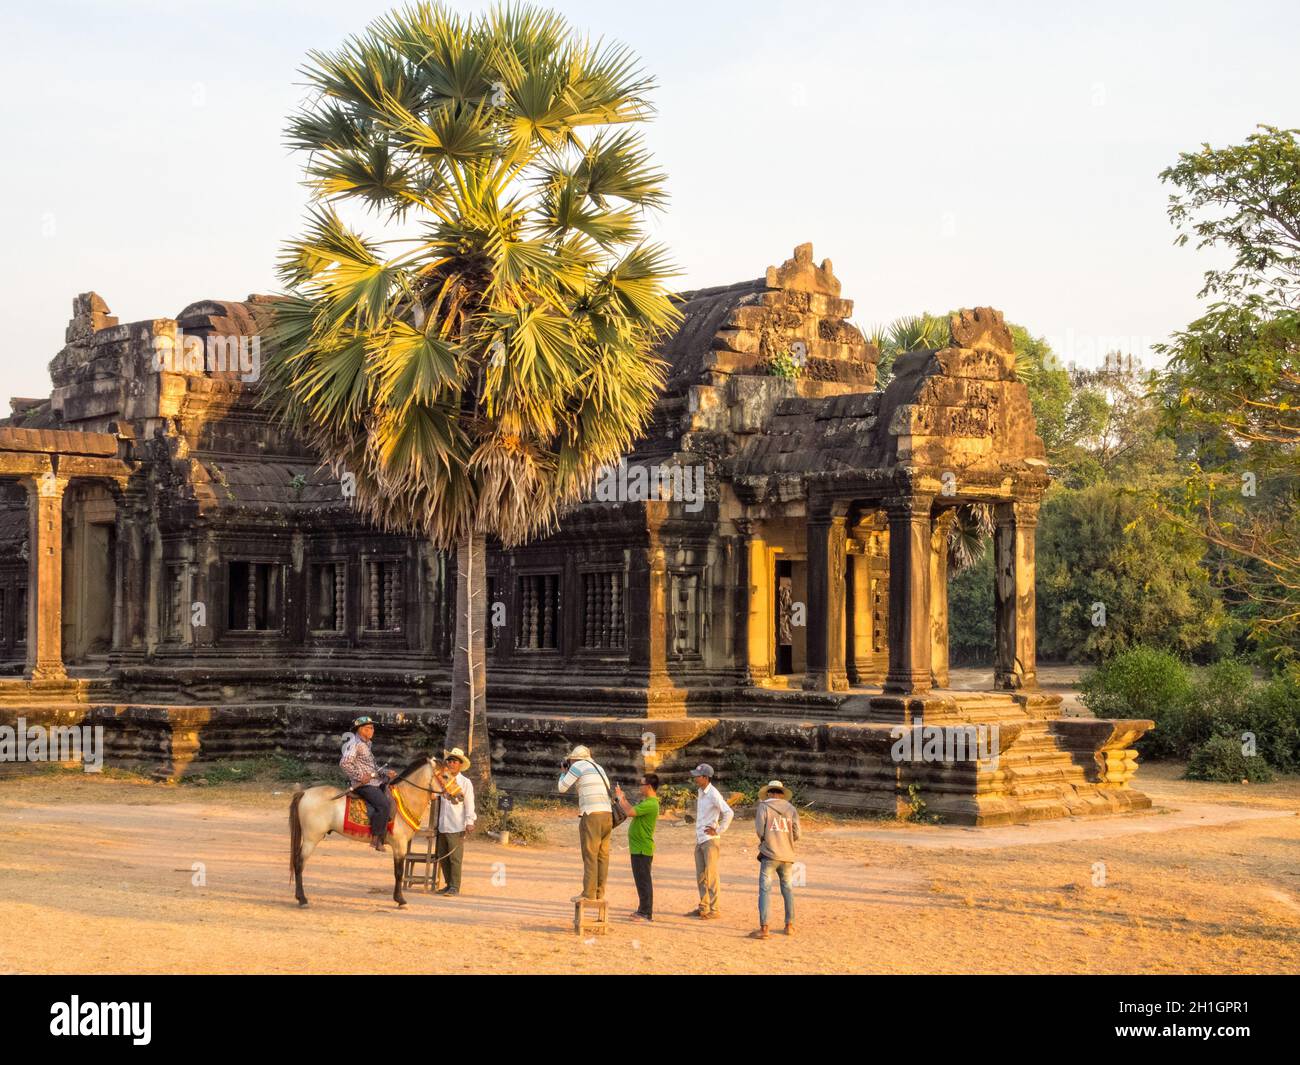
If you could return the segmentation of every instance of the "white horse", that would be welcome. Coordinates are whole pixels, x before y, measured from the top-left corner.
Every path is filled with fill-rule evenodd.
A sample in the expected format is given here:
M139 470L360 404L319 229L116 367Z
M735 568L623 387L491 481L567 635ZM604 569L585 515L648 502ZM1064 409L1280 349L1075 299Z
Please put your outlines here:
M300 907L309 904L303 889L302 876L306 861L322 838L333 832L370 846L370 836L352 836L342 831L349 790L340 790L337 786L324 785L310 788L293 795L289 811L290 839L290 870L295 882L295 894ZM422 822L434 795L445 795L453 804L463 801L462 789L456 784L455 777L442 760L426 755L414 761L394 778L391 788L417 826ZM392 831L386 835L385 844L393 849L395 883L393 897L399 908L407 905L402 890L403 867L415 830L400 814L395 814Z

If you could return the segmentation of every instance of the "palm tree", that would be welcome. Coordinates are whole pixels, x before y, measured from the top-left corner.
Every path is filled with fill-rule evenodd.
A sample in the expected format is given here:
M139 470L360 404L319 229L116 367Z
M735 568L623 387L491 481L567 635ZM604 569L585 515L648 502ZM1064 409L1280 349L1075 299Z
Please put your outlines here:
M880 353L877 369L877 388L883 390L892 378L894 363L898 356L914 351L937 350L947 346L949 338L949 317L931 315L925 311L920 314L900 317L888 325L879 325L862 330L868 341L877 347Z
M653 345L679 318L664 284L672 272L664 250L644 238L645 214L665 204L664 181L633 127L653 113L646 96L654 84L627 48L584 39L557 14L520 4L465 17L424 2L380 18L334 53L312 52L304 69L312 95L287 126L290 146L307 154L306 175L314 200L304 236L285 245L279 268L288 296L273 305L275 352L267 362L267 401L339 471L352 475L359 511L382 528L425 536L435 549L456 551L456 621L448 743L465 748L483 782L488 778L484 657L486 536L512 547L553 528L560 509L586 495L603 465L618 460L645 426L665 378ZM379 234L361 233L338 216L338 200L360 205L382 226Z

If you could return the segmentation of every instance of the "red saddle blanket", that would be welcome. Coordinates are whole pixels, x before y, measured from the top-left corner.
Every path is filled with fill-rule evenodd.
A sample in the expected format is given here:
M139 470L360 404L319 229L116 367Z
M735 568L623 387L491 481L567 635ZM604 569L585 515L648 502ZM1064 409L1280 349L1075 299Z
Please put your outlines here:
M370 821L365 802L360 796L350 794L345 797L345 807L343 823L343 832L350 835L367 837L371 834ZM398 814L408 826L414 830L419 828L419 821L414 817L401 798L400 793L393 791L389 794L395 801ZM389 821L386 830L391 835L396 819Z

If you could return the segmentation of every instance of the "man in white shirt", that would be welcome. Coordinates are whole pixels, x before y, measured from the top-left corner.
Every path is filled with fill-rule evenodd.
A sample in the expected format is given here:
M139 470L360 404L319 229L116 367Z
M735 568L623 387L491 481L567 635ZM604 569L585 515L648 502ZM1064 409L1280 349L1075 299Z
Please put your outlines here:
M448 897L458 895L460 890L465 836L473 832L476 818L473 784L464 774L470 765L469 759L459 747L445 753L444 761L448 768L456 774L455 780L463 792L464 800L458 804L439 799L438 805L437 836L435 851L435 885L440 870L446 885L436 893Z
M698 789L697 796L695 864L700 902L698 907L686 915L706 919L719 918L719 884L720 838L729 828L735 813L713 784L714 768L705 762L692 771Z

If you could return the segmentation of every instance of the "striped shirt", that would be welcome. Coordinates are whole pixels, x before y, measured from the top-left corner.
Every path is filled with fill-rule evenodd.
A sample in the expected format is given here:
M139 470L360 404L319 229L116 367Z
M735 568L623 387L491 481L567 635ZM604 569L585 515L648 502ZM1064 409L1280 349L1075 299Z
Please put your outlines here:
M574 763L560 776L558 783L558 792L565 793L577 782L579 810L582 815L601 812L612 813L611 801L607 780L603 770L593 762L585 759Z
M340 766L353 786L361 786L369 784L378 779L378 771L370 743L355 734L350 734L344 745Z

